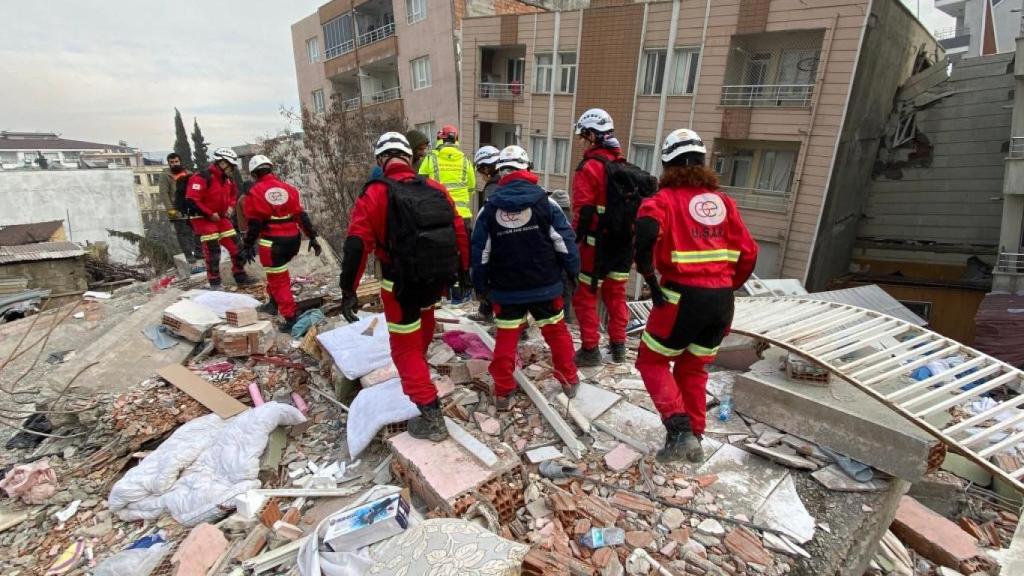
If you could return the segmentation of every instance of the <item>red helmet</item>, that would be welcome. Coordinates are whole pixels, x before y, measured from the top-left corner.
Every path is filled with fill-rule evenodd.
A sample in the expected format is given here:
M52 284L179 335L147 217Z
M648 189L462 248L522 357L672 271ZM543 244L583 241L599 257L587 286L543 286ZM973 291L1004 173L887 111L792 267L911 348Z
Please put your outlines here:
M437 133L437 139L442 140L449 140L447 139L458 140L458 129L453 125L448 124L443 126Z

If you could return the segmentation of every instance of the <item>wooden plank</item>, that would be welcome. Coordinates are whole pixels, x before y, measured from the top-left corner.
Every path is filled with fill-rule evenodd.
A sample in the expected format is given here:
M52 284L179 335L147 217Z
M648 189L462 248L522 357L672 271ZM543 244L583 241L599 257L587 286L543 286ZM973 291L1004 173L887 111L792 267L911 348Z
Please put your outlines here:
M580 458L587 449L575 434L572 429L556 410L551 406L543 395L523 372L517 368L512 375L522 389L538 408L542 414L570 451L576 458ZM493 338L480 325L466 318L460 318L460 324L479 336L486 346L493 351L495 343Z
M902 365L864 381L865 386L871 386L877 383L898 375L909 372L930 362L950 355L956 352L960 349L960 345L956 343L951 343L953 344L933 353L923 355L923 356L906 364ZM945 341L948 343L952 341Z
M202 379L180 364L171 364L158 371L158 375L179 389L222 418L226 419L236 415L248 409L244 404Z
M867 373L889 364L898 363L904 359L904 355L908 357L927 350L920 350L915 349L900 355L893 355L908 348L913 348L931 339L930 334L925 334L903 342L894 347L882 350L865 357L858 359L846 364L842 365L843 370L846 371L863 364L872 363L869 367L857 372L853 372L852 375L859 376L863 373ZM878 360L887 356L891 357L879 365L873 364ZM936 341L921 347L936 345L936 347L941 346L941 341Z
M980 357L931 376L907 386L886 396L887 399L894 401L911 393L926 390L934 385L943 383L946 379L984 363L987 359ZM999 365L993 364L967 375L963 378L953 378L952 382L926 392L922 395L901 403L902 406L907 407L938 396L947 391L958 387L962 387L1001 369Z
M1024 395L1020 395L1011 400L999 404L983 412L956 424L949 426L941 431L946 435L951 436L986 421L1003 412L1021 406L1024 402Z

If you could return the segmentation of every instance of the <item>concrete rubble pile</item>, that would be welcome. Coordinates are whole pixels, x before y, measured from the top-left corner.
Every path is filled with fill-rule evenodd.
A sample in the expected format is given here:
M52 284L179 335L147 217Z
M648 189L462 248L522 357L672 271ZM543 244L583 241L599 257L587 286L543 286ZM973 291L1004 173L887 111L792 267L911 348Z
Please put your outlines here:
M428 357L452 437L436 444L411 438L404 430L404 398L387 354L345 356L338 347L383 330L371 291L364 292L364 322L350 326L332 314L334 271L324 271L302 285L328 317L297 340L275 333L269 350L259 337L224 343L214 335L228 325L215 309L209 325L177 304L196 301L196 293L149 293L145 285L124 288L93 306L95 332L66 326L56 345L77 350L60 363L31 363L35 351L21 355L0 376L6 390L23 370L59 391L87 362L122 364L114 381L109 366L92 379L87 369L62 400L36 403L34 410L74 413L49 415L47 433L71 438L48 438L5 450L0 458L5 491L0 504L0 574L270 574L391 573L402 568L408 541L427 543L435 518L459 519L442 530L489 542L484 555L513 574L632 575L935 574L994 575L1020 553L1019 504L935 466L936 445L907 423L895 423L855 403L843 388L831 388L832 402L802 392L803 414L773 409L793 392L778 351L731 336L708 384L708 429L703 464L660 464L652 457L664 440L664 430L633 364L637 340L632 340L627 363L582 369L583 384L573 401L561 397L540 332L531 327L519 349L522 373L539 395L519 391L510 412L498 413L491 400L487 360L454 351L447 341L488 342L466 317L473 305L443 307ZM168 450L186 429L207 421L222 426L270 405L285 405L298 423L244 439L263 452L257 465L230 480L243 488L221 498L211 513L177 520L165 511L150 520L126 520L114 496ZM160 478L140 478L158 496L219 471L202 467L217 438L207 444L176 449L180 469L158 471ZM129 325L134 333L160 323L173 345L160 351L160 340L145 337L114 359L90 347ZM357 532L337 534L336 524L369 506L379 523L355 550L337 544ZM452 573L473 574L476 560L437 548ZM260 325L267 317L233 309L225 315L238 328ZM32 319L10 323L4 340L18 340ZM165 319L168 308L179 323L171 327ZM331 339L347 328L358 335ZM368 435L366 443L355 443L352 435ZM880 438L895 448L879 451Z

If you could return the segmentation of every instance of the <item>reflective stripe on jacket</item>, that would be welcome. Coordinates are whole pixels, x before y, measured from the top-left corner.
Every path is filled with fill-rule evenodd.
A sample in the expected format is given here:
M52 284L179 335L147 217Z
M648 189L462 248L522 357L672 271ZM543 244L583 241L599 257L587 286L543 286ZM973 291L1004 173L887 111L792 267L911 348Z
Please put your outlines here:
M424 158L419 168L419 174L425 175L444 185L455 203L459 215L464 218L469 218L473 216L471 209L471 194L476 188L475 172L471 163L456 145L446 144L433 151Z

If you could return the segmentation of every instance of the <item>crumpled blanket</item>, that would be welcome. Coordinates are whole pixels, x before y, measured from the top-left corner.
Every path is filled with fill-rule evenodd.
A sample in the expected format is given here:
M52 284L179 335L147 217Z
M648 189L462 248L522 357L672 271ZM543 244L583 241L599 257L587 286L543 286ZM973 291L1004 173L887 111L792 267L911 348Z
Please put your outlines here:
M43 504L55 493L57 480L56 472L50 468L49 461L44 459L28 464L17 465L7 472L3 480L0 480L0 486L10 498L21 498L25 503L33 505Z
M269 402L226 420L213 413L190 421L180 427L152 453L137 466L128 471L112 488L108 500L109 508L125 521L157 519L167 511L181 524L193 526L220 516L234 496L260 487L258 476L260 457L266 446L270 433L280 425L295 425L305 421L305 417L293 406L276 402Z
M492 360L492 351L488 348L477 334L458 330L448 330L442 334L442 340L457 353L464 353L469 355L473 359L479 359Z

